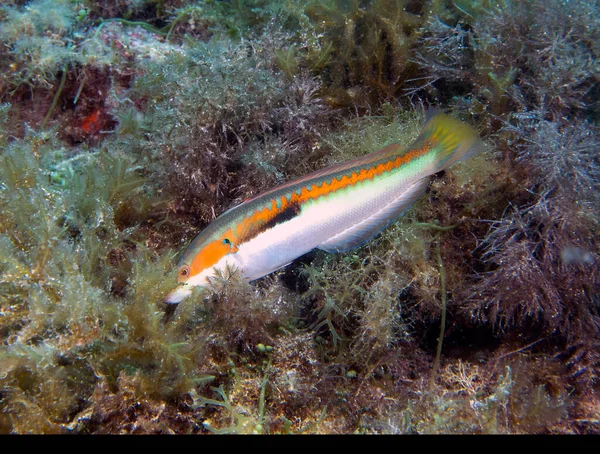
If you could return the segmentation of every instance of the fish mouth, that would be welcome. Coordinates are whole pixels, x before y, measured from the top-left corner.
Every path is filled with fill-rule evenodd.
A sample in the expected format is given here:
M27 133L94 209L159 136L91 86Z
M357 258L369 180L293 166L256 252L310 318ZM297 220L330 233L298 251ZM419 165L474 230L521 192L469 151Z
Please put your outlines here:
M172 291L165 297L164 302L168 304L177 304L187 297L191 295L192 291L189 285L183 284L177 287Z

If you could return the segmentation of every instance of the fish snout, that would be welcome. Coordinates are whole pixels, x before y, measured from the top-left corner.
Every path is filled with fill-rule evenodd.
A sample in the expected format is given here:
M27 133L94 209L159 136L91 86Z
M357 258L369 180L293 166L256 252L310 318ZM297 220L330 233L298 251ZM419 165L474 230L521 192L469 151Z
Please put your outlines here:
M177 304L190 295L191 295L192 291L189 285L182 284L177 287L172 291L168 294L164 300L165 303L170 304Z

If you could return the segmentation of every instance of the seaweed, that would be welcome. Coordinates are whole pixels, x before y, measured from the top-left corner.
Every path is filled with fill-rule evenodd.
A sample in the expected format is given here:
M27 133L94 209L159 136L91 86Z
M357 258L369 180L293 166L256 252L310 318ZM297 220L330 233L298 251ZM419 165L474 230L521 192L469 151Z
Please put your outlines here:
M550 2L522 2L504 1L497 5L482 9L460 10L451 18L431 17L420 40L424 51L417 53L416 62L428 71L429 78L418 86L443 101L460 102L478 115L485 111L499 117L515 110L521 112L538 109L547 112L577 113L597 104L587 96L597 83L597 46L591 43L597 42L596 27L590 24L596 6L590 1L577 6L557 0ZM498 123L492 123L493 128L498 128Z
M504 330L528 327L537 336L558 333L570 339L581 339L597 331L599 321L595 296L598 291L598 259L594 237L585 221L577 218L577 213L566 214L570 211L554 199L542 197L536 205L524 209L515 207L500 221L491 228L481 247L483 252L482 258L488 265L488 269L473 289L470 306L474 316L481 320L487 320ZM568 260L566 254L572 247L579 251L578 257L585 255L586 259Z
M13 93L23 84L35 87L51 88L55 77L61 70L65 63L72 64L80 58L69 43L69 35L74 27L75 19L75 11L67 0L58 1L38 0L29 4L27 8L20 9L9 5L2 7L2 21L0 25L0 37L9 50L2 61L3 75L1 83L6 90Z
M387 101L397 96L407 79L412 77L414 68L408 56L417 36L417 31L426 16L423 12L411 12L404 1L375 0L367 2L349 1L310 2L304 11L314 29L303 45L303 51L299 52L302 65L321 75L327 88L326 95L329 103L345 107L357 107L364 109L368 103L382 100Z
M527 114L514 114L519 120L510 122L502 129L509 134L519 163L527 168L535 182L539 191L550 194L557 198L576 201L581 211L580 216L584 216L593 221L597 216L598 199L597 201L600 161L596 151L598 147L598 125L578 118L570 120L564 118L546 119L544 113L534 111Z

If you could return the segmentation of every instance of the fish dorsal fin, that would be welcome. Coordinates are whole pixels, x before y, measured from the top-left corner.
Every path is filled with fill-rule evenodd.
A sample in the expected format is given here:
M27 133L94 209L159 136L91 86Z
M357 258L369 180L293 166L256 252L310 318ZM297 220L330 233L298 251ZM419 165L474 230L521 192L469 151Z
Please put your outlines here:
M397 218L423 193L427 186L430 179L428 176L416 182L395 199L391 202L372 215L358 222L351 227L321 243L318 248L328 252L345 252L355 248L365 243L384 229Z

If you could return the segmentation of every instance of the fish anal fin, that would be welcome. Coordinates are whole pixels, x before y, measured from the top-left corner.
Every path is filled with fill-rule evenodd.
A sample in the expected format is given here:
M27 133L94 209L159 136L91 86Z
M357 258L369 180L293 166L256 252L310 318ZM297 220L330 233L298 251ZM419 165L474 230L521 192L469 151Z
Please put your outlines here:
M427 187L430 178L428 176L416 182L394 200L369 216L343 231L335 235L318 246L318 248L327 252L345 252L360 246L368 241L375 236L398 218L413 202L417 200Z

